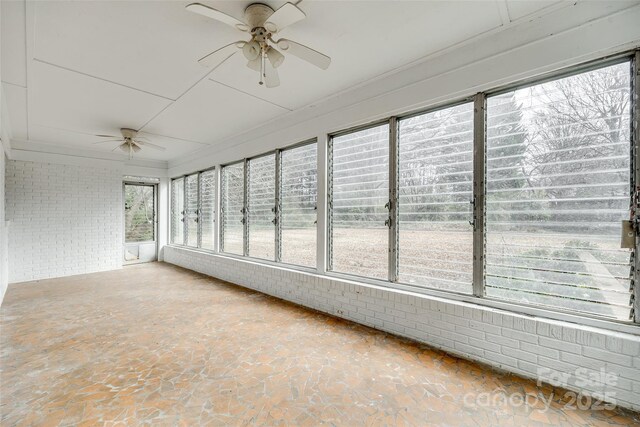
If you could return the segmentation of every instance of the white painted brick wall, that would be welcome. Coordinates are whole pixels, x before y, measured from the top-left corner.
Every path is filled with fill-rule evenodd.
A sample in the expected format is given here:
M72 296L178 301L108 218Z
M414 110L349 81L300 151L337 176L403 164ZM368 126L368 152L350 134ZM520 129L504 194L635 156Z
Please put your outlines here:
M10 221L8 242L9 262L9 283L42 279L122 268L122 170L116 167L90 165L82 166L9 160L6 165L6 218Z
M205 253L178 247L166 246L164 252L166 262L215 277L271 295L385 331L417 340L465 358L476 360L526 377L537 378L540 368L549 368L568 375L568 388L587 394L613 392L618 405L640 411L640 336L613 332L571 323L533 317L477 305L399 291L272 266L250 261ZM575 386L579 379L576 375L576 368L583 368L585 373L596 374L602 368L618 377L616 384L604 387Z

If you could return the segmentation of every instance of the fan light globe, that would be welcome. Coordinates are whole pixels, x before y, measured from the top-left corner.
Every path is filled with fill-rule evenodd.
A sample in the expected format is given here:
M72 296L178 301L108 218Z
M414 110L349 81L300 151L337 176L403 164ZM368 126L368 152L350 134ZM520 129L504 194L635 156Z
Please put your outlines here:
M261 58L257 57L257 58L251 61L248 61L247 66L250 69L259 72L261 71Z
M252 61L256 59L260 55L261 49L259 43L254 40L249 42L245 43L242 49L244 55L247 60Z
M275 49L270 47L267 52L266 54L271 64L274 68L278 68L283 62L285 58L280 52Z

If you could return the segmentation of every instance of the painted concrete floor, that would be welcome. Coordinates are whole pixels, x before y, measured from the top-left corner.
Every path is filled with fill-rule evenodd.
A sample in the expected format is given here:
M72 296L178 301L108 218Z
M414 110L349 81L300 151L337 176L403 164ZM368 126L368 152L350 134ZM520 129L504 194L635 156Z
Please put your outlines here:
M640 414L623 411L571 410L564 401L556 398L545 412L542 402L529 399L531 406L502 404L487 407L474 398L484 392L506 397L543 394L547 399L554 390L496 371L396 337L165 264L157 263L127 267L123 270L27 283L10 286L0 311L1 425L275 425L370 425L439 426L534 425L640 425Z

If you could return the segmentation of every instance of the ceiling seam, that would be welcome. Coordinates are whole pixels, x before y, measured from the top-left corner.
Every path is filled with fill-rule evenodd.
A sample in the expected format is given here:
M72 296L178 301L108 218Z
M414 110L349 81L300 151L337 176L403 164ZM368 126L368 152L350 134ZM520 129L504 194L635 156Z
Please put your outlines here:
M181 94L174 100L166 106L159 112L146 122L138 129L141 131L151 122L171 106L189 92L197 85L209 76L217 67L210 70L206 73L199 79L189 87Z
M27 86L24 86L17 84L6 81L5 82L4 80L0 82L3 84L5 84L13 86L24 89L27 89Z
M48 65L54 67L67 71L82 75L91 78L126 88L140 92L153 96L164 99L171 102L175 102L175 99L137 88L117 82L93 75L70 68L36 58L33 58L33 61Z
M221 82L212 78L209 79L209 80L216 83L236 91L252 97L259 100L263 101L277 107L281 108L290 112L294 110L284 106L283 106L263 98L258 96L242 90Z
M139 131L141 132L148 135L156 136L174 140L181 141L198 144L201 145L209 146L210 144L198 141L191 140L187 139L174 137L162 134L144 131Z
M164 107L157 113L154 115L141 126L138 130L139 131L144 132L144 128L166 110L176 102L174 101L173 101L169 103ZM148 133L150 132L145 132Z

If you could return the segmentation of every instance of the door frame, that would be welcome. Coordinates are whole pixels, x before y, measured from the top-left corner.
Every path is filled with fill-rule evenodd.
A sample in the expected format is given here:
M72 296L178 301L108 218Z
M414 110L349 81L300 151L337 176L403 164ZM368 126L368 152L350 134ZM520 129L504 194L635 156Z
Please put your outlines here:
M139 181L124 179L122 185L122 207L123 211L122 224L123 235L122 258L123 266L151 262L155 262L158 260L159 250L158 227L158 183ZM126 215L125 211L126 195L126 185L148 186L153 188L153 225L154 241L134 242L138 244L155 243L155 256L153 261L126 261L125 256L127 244L126 239Z

